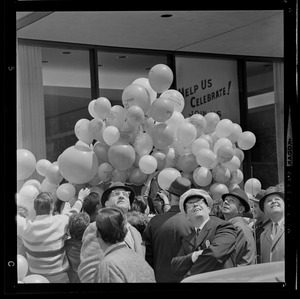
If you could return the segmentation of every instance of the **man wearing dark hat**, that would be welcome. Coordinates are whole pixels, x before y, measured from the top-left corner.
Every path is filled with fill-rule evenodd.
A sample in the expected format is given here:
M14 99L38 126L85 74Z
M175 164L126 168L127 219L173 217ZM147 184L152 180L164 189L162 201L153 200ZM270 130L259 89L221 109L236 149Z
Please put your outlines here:
M171 264L172 270L183 279L188 276L228 268L234 267L234 259L232 258L234 254L236 235L236 231L234 227L231 223L211 214L211 209L213 205L213 201L209 193L204 190L198 189L191 189L184 193L180 198L179 206L181 211L186 214L187 218L191 221L193 228L192 233L183 239L181 248L177 256L172 259Z
M243 214L250 212L250 207L247 194L243 190L239 188L235 188L230 192L222 195L223 202L221 211L224 216L225 220L231 222L237 230L236 250L235 255L235 261L237 266L242 266L254 264L256 263L256 246L252 230L248 225L243 218Z
M264 195L261 199L259 203L260 209L270 218L271 222L267 225L265 229L262 233L260 237L261 255L261 262L264 263L268 262L285 261L284 224L284 212L285 208L284 195L284 185L278 185L273 187L269 187L266 191Z
M146 260L154 269L156 280L158 282L179 282L180 278L173 273L171 267L171 261L174 256L176 256L181 246L181 242L184 237L190 234L193 229L193 227L191 223L179 209L179 199L182 194L191 188L191 183L187 178L181 177L177 177L171 184L167 191L169 199L170 209L166 212L154 216L149 222L143 234L143 239L146 246Z
M260 199L264 196L265 190L261 189L253 198L253 196L249 197L252 212L253 216L253 223L254 235L256 244L257 258L257 263L261 263L260 254L261 254L260 245L260 237L261 233L265 230L266 226L271 222L269 216L260 210L259 205Z
M78 275L82 283L94 282L94 273L103 255L103 251L99 243L97 236L97 231L96 222L92 222L86 229L82 238L82 245L80 258L81 262L78 269ZM117 207L123 210L126 215L135 197L134 190L122 183L116 182L111 185L108 189L104 191L101 197L101 203L102 207ZM127 221L127 233L124 240L127 246L136 252L144 258L145 258L145 248L142 244L141 234L131 225Z

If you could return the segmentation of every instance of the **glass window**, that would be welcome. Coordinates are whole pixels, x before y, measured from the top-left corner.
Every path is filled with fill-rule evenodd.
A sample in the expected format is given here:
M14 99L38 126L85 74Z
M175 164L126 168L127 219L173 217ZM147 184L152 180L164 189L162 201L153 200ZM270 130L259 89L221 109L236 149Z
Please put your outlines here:
M51 48L42 48L42 64L45 113L46 139L47 159L52 162L56 161L59 155L67 148L75 144L78 140L74 133L74 126L78 120L84 118L91 119L88 109L88 105L91 100L91 91L89 59L89 52L80 50Z
M272 62L247 62L247 68L248 112L248 122L247 129L255 134L256 138L256 143L250 153L251 157L252 177L257 178L261 183L263 189L272 185L278 184L278 169L277 156L276 139L275 116L274 86L273 71L273 67Z
M124 89L134 81L139 78L148 78L149 71L155 64L167 64L167 59L166 55L161 56L157 55L134 54L130 53L124 53L108 52L98 51L98 66L99 88L99 96L104 97L110 100L112 106L117 105L123 106L122 101L122 94Z

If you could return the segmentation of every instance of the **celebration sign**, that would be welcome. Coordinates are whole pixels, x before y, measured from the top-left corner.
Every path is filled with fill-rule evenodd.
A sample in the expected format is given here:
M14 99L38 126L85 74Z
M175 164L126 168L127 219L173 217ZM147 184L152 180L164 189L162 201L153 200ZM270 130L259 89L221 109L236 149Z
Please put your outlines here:
M196 114L206 115L209 112L215 112L223 119L229 119L236 123L240 123L240 116L239 97L237 71L237 62L232 60L205 59L197 58L180 57L176 56L176 71L177 89L185 97L185 106L182 113L186 118Z

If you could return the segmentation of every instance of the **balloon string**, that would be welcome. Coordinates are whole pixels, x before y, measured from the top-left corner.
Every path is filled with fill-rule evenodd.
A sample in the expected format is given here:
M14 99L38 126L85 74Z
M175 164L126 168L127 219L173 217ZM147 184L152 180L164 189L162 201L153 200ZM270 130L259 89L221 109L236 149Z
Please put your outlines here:
M252 210L253 220L253 233L255 244L254 244L256 249L257 249L256 246L257 239L256 234L256 225L255 221L256 223L255 215ZM250 170L251 174L251 178L253 178L253 167L251 164ZM253 193L254 188L253 185L253 180L251 181L252 189L252 196L254 196ZM255 259L255 264L257 264L257 252L256 250Z

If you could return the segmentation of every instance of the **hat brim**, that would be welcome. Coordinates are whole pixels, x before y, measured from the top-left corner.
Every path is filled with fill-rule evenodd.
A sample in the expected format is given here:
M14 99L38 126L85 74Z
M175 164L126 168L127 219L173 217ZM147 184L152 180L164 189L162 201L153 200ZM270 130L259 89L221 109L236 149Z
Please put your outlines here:
M227 195L228 196L233 196L237 198L241 201L245 208L245 212L243 213L246 213L250 211L250 206L249 204L245 199L238 195L230 193L226 193L221 196L223 200L224 201Z
M262 212L263 211L264 213L264 203L266 199L269 195L276 194L277 194L283 198L284 201L284 193L283 193L279 191L274 191L274 192L267 194L262 197L259 202L259 206Z
M116 189L124 189L126 191L130 191L129 199L130 203L130 205L132 204L135 198L135 192L131 187L125 186L114 186L109 188L104 191L101 197L101 204L103 208L105 205L105 203L108 199L111 192Z
M167 192L177 196L181 196L181 194L176 193L166 189Z

